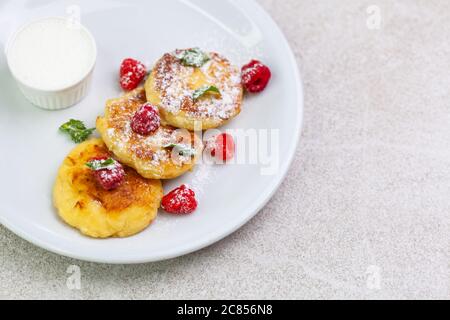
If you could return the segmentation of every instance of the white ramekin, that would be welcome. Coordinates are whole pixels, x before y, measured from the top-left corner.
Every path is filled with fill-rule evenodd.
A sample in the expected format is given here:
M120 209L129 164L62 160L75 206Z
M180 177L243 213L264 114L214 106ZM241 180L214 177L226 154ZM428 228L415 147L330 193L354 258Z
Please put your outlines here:
M15 74L10 62L9 51L20 32L32 24L47 19L62 19L67 20L67 18L61 17L50 17L33 21L23 26L17 31L12 36L7 43L5 53L7 58L8 66L13 76L17 83L20 90L27 99L34 105L43 109L50 110L58 110L70 107L81 101L86 95L90 86L91 81L96 62L97 54L97 49L95 40L91 33L85 27L80 24L79 26L83 32L85 32L91 42L93 50L93 61L87 73L82 78L78 79L69 85L55 90L47 90L40 88L31 86L23 81Z

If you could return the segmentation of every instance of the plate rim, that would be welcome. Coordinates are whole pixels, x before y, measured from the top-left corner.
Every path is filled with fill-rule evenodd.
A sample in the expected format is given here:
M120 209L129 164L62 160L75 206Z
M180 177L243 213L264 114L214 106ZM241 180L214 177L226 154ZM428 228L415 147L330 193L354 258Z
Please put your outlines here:
M93 257L78 253L74 253L56 246L40 238L28 234L14 223L9 223L7 218L0 214L0 224L12 232L19 237L36 246L47 251L66 257L82 261L102 264L121 265L128 265L148 263L168 260L187 255L208 247L226 238L241 228L257 215L266 205L278 190L280 186L284 181L294 159L299 143L303 126L304 104L304 88L297 61L293 51L284 33L267 11L258 3L254 0L250 0L245 3L245 5L259 12L279 36L289 56L289 64L294 67L293 73L296 84L295 98L298 109L298 113L295 128L295 140L291 144L288 153L287 160L283 162L277 182L266 187L257 200L255 206L246 209L247 214L242 214L237 217L237 221L234 220L226 226L213 234L209 234L203 238L199 238L194 241L165 253L149 256L140 255L140 257L111 258Z

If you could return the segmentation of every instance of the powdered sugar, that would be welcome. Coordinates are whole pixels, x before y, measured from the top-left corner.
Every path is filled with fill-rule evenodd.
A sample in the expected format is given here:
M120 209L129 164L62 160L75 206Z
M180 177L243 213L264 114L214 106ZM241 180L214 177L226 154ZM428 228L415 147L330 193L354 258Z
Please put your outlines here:
M161 103L160 107L171 113L176 114L183 110L190 117L197 119L205 119L207 118L227 120L234 116L240 108L242 97L242 87L240 81L240 73L239 69L231 65L227 59L216 53L209 53L210 60L198 69L193 67L182 65L178 58L180 51L176 51L170 54L166 54L157 64L154 71L156 81L156 85L161 94ZM194 102L193 93L199 88L195 86L199 83L213 85L220 90L221 95L198 100Z
M194 174L194 177L191 182L192 187L198 196L198 199L200 199L206 194L207 186L215 179L216 173L212 164L204 163L198 165Z
M134 132L131 126L132 119L136 112L146 101L145 93L143 89L137 89L128 95L122 98L110 101L106 108L106 115L107 128L105 133L107 140L114 145L112 149L121 154L126 154L134 161L138 161L143 165L143 161L154 170L163 165L170 162L177 166L181 166L192 161L192 157L177 155L174 157L172 148L167 148L166 145L179 144L181 139L180 135L174 128L170 127L162 126L153 133L148 135L142 135Z

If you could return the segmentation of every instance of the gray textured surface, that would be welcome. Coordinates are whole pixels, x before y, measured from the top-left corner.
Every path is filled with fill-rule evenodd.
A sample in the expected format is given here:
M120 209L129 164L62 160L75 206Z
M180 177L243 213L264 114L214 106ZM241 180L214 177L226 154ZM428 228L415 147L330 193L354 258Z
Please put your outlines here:
M450 28L450 2L442 0L366 1L344 0L297 1L262 0L261 2L284 30L297 56L305 83L306 101L305 125L301 144L287 180L265 209L240 231L211 247L191 255L165 262L134 266L108 266L80 262L52 254L32 246L0 226L0 298L275 298L450 298L449 264L450 260L449 230L450 224L450 50L448 39ZM72 291L66 288L67 269L70 264L80 265L82 274L82 290ZM383 20L381 30L368 30L366 8L373 4L380 6Z

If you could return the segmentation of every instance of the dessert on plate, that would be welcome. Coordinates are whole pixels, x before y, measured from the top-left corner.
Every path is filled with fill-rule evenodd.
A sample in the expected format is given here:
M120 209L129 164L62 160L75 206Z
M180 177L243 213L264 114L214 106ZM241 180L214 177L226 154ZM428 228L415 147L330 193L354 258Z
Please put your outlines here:
M80 144L67 156L58 172L53 194L53 202L60 216L65 222L81 231L85 235L96 238L119 237L125 237L133 235L145 229L156 217L163 195L161 180L151 180L144 178L133 169L117 162L101 139L91 139Z
M177 178L193 168L203 151L202 141L195 134L185 130L176 130L172 126L161 125L157 108L147 103L145 92L143 88L138 88L119 98L108 100L106 104L104 117L97 117L97 129L108 148L114 153L118 160L134 169L145 178L154 179L170 179Z
M147 67L135 59L125 59L120 68L120 85L127 93L118 98L107 100L103 116L97 117L96 128L87 128L81 121L72 119L60 127L61 131L70 135L73 141L80 144L67 156L58 172L53 194L53 201L61 218L68 224L78 229L85 235L96 238L125 237L141 232L155 219L160 207L169 214L184 215L193 213L199 207L194 190L184 184L164 195L161 180L177 178L193 169L205 152L224 163L233 158L235 153L235 143L231 135L224 132L214 136L204 143L193 131L217 128L227 123L240 113L244 91L255 93L263 91L271 78L270 69L255 59L240 70L219 54L204 52L197 48L176 51L163 55L148 76L144 87L139 87L147 75ZM100 133L101 139L88 139L95 129Z
M191 130L204 130L221 127L240 113L243 96L243 87L241 83L241 76L239 68L235 67L224 57L216 53L206 53L195 47L194 49L177 50L171 53L164 54L162 58L158 61L147 79L145 86L148 102L158 106L163 122L178 128L185 128Z

